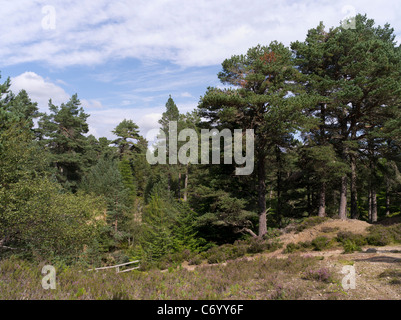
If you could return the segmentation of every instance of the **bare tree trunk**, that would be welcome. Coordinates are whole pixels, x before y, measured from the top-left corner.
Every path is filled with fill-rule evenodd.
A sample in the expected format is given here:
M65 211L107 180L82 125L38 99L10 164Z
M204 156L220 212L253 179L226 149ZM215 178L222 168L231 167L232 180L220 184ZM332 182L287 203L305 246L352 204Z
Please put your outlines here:
M259 225L258 236L261 237L267 233L266 207L266 196L265 173L266 175L265 166L265 156L262 154L263 155L259 155L258 160L257 167L258 165L258 196L259 218Z
M246 232L250 234L251 236L255 238L258 237L251 229L245 227L238 231L239 232Z
M343 220L347 219L347 177L345 174L341 179L340 199L339 212L339 218Z
M181 172L179 172L178 175L178 199L181 199Z
M390 214L390 185L389 180L390 179L386 178L386 216L389 216Z
M188 188L189 172L189 168L187 164L186 169L186 171L184 183L184 192L183 201L187 201L188 192Z
M368 201L368 220L371 221L372 221L372 193L371 186L369 186Z
M307 210L309 215L311 215L312 211L311 196L311 194L309 182L308 181L307 188Z
M321 217L325 217L326 215L325 207L326 201L326 183L322 181L321 186L319 200L319 205L318 216Z
M372 190L372 213L371 222L377 222L377 200L376 191L374 187Z
M359 217L358 209L357 196L357 182L356 163L356 159L355 155L351 155L351 186L350 184L351 190L351 218L354 219L358 219Z

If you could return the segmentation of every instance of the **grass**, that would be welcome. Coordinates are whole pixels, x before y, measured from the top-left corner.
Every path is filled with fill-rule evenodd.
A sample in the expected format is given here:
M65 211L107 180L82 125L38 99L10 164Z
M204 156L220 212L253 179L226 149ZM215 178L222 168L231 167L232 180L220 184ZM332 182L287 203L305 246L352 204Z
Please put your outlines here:
M146 299L150 300L163 299L179 300L206 299L300 299L307 298L313 288L314 279L304 280L302 274L307 270L319 270L318 264L319 260L312 257L302 257L298 255L290 255L287 259L269 258L259 258L249 261L242 260L230 261L226 265L206 266L198 267L194 271L178 268L165 272L158 270L144 271L136 271L119 274L112 270L93 272L84 271L74 268L56 269L57 285L56 290L44 290L41 285L41 265L34 265L25 261L11 260L0 261L0 300L37 299L46 300L50 299L73 300L102 299L100 300ZM326 273L321 273L322 279ZM323 272L331 273L328 269Z

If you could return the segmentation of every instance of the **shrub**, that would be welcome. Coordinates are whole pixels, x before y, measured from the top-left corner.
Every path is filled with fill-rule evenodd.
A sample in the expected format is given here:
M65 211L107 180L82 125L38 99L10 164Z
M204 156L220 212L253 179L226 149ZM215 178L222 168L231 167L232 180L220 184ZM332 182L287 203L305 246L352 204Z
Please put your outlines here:
M203 259L201 255L198 254L189 259L188 263L190 264L188 265L200 265L202 263Z
M263 239L257 238L252 238L249 240L247 252L249 253L253 253L253 254L262 252L268 249L267 243Z
M284 248L284 253L292 253L301 249L301 246L299 244L293 243L288 243L285 249Z
M308 280L313 280L325 282L332 282L333 278L331 272L326 268L321 268L316 270L312 269L309 269L303 273L302 278Z
M343 243L344 253L351 253L355 251L361 251L361 247L354 241L349 239L346 239Z
M267 240L279 237L282 233L279 229L275 228L268 228L267 232L263 237L264 240Z
M367 241L365 236L360 234L355 234L351 232L347 231L342 231L338 233L336 239L337 241L343 244L348 241L348 242L352 242L356 245L358 246L362 246L367 244Z
M312 245L315 251L321 251L330 247L331 245L331 240L324 236L319 236L312 240Z
M314 247L312 246L312 242L310 241L306 241L304 242L300 242L298 243L301 247L305 249Z
M369 245L380 246L385 246L391 243L393 239L391 234L389 231L390 227L386 227L379 225L375 225L370 227L369 228L369 234L366 238L367 242Z

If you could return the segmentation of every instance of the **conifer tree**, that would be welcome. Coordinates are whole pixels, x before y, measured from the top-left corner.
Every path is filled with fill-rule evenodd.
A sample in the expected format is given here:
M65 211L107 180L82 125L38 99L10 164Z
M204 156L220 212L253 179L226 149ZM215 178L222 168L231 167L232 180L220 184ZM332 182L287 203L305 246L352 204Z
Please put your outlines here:
M223 83L232 86L228 89L210 88L202 98L199 106L200 116L206 118L209 124L221 128L235 129L233 128L253 129L255 136L255 155L257 183L259 226L258 236L262 237L267 232L266 215L266 161L268 154L273 152L278 148L286 146L292 134L300 125L304 118L302 113L296 111L308 101L307 97L300 95L300 88L294 83L300 75L294 67L290 50L280 43L273 42L268 46L259 46L249 49L246 55L237 55L225 60L222 65L223 69L218 76Z
M55 167L58 180L66 188L76 192L84 171L87 169L85 165L85 154L90 147L85 135L89 130L87 122L89 115L85 113L76 94L66 103L62 103L59 107L53 104L50 99L49 104L50 114L45 114L39 119L39 132L42 145L50 151L51 155L51 164Z

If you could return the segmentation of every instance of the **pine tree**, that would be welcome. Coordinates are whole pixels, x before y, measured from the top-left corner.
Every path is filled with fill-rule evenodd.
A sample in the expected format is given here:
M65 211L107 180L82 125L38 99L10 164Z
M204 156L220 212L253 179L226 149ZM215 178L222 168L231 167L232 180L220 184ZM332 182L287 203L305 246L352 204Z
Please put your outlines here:
M369 19L365 16L357 15L355 19L356 23L356 29L333 28L326 32L322 23L315 29L310 30L304 43L296 42L291 45L295 51L300 69L307 77L304 83L309 93L316 96L320 101L308 110L320 119L320 128L311 134L319 145L333 144L337 151L339 158L350 166L351 212L351 218L358 218L357 205L357 163L362 147L368 137L373 132L384 125L385 119L391 117L392 110L400 101L400 52L395 46L393 30L388 24L383 27L374 27L374 21ZM341 182L339 215L342 219L346 218L348 178L344 171Z
M199 106L200 116L206 118L209 124L214 125L218 128L233 128L254 129L256 169L257 182L259 225L258 236L262 236L267 232L266 215L266 160L269 154L274 153L277 148L286 147L291 139L291 135L300 125L303 120L303 115L296 110L309 101L307 97L299 94L301 90L293 83L301 75L294 67L290 50L280 43L273 42L268 46L259 46L249 49L246 55L234 56L224 61L222 65L223 69L218 76L223 83L235 87L227 89L209 88L207 92L202 98Z
M48 149L52 155L51 160L53 166L55 167L58 180L66 188L76 192L80 181L85 170L85 154L89 148L87 139L85 135L89 130L87 122L89 115L85 113L76 94L65 104L64 103L59 107L54 105L50 99L49 104L50 114L45 114L40 118L38 131L42 145Z
M119 148L120 159L122 159L124 155L130 154L133 150L138 150L137 143L140 138L141 138L139 134L139 127L131 120L124 119L121 123L118 124L116 128L112 131L118 138L112 142Z

